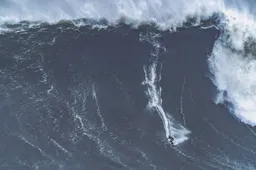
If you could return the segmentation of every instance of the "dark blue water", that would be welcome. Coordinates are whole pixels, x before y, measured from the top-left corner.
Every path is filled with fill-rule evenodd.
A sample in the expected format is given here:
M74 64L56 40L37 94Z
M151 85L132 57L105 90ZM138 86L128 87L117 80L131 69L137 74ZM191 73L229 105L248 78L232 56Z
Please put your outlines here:
M145 170L154 169L158 170L239 169L254 169L256 162L254 158L256 154L255 135L255 129L239 123L223 105L215 105L213 99L216 93L216 89L211 80L207 62L208 57L211 53L215 41L219 35L219 31L214 28L202 29L198 27L183 28L174 33L157 31L154 27L145 26L135 29L123 24L105 29L93 29L88 26L79 28L67 23L52 25L43 25L17 32L11 32L0 35L0 111L1 115L0 160L0 169L7 170L28 170L32 169L45 170L105 170L126 169ZM191 133L188 140L172 148L166 141L164 128L160 118L156 111L147 109L149 99L145 92L147 87L141 83L145 80L143 67L149 65L155 59L152 54L155 50L151 42L140 40L144 36L152 36L156 34L160 35L155 39L161 46L158 58L158 66L157 73L161 75L160 85L162 89L163 109L180 124L187 128Z

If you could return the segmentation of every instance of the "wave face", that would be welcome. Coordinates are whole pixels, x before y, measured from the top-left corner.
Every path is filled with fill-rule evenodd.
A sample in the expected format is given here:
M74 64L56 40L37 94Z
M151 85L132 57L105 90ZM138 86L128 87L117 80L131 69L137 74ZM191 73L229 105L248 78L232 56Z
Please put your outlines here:
M254 54L247 51L254 51L255 25L255 21L253 15L254 2L246 1L200 0L183 1L165 0L150 1L142 0L137 1L133 0L123 1L125 0L103 1L99 0L89 1L80 0L70 1L59 1L61 0L49 1L9 0L1 1L0 8L0 23L16 23L22 21L55 23L61 20L70 20L79 25L86 24L82 21L77 21L76 19L84 18L96 21L106 20L108 24L115 25L121 20L134 26L137 26L144 23L154 23L161 29L175 29L183 26L183 24L193 18L194 24L198 24L202 19L205 20L217 13L222 15L218 26L223 32L220 39L215 46L212 57L209 61L210 68L214 76L213 80L219 91L216 102L219 103L227 102L231 104L230 109L233 114L243 122L254 126L256 122L255 108L256 98L254 94L255 89L254 84L255 84L254 75L255 71L254 60L248 58L254 58ZM226 69L225 65L230 65L229 60L232 66ZM224 93L228 95L223 96ZM6 28L1 29L6 30Z
M241 169L246 170L256 169L255 154L256 126L256 55L255 51L256 39L256 21L254 17L254 5L253 1L217 0L93 0L64 0L45 1L33 0L5 0L0 2L0 111L1 115L0 124L0 161L2 169L68 169L112 169L157 169L186 169L190 170L207 169ZM170 135L174 138L173 147L167 140Z

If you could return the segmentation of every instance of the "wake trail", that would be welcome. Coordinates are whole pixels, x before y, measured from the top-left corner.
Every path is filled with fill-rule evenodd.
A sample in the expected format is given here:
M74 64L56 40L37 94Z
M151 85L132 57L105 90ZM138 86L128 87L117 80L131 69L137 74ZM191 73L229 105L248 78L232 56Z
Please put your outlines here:
M185 113L184 115L183 108L183 96L186 80L185 75L184 77L182 87L180 98L180 110L184 124L184 126L186 126Z
M148 107L151 109L155 109L158 113L163 122L165 131L166 131L166 139L170 135L169 126L168 120L166 115L161 105L162 105L161 92L161 88L157 88L156 82L157 84L156 75L156 68L157 64L156 63L152 63L154 64L147 70L145 66L144 68L145 78L146 79L143 83L143 84L147 84L149 87L147 91L148 95L150 96L150 100L148 104Z
M160 43L156 41L156 38L160 37L160 35L151 33L148 35L140 37L141 39L139 40L149 42L154 47L154 51L151 53L152 57L151 63L147 66L143 67L145 78L145 79L142 83L142 84L147 86L147 88L146 93L149 98L148 104L147 106L149 110L156 110L161 119L164 127L166 138L169 138L171 135L174 139L174 145L176 145L188 139L187 135L191 133L181 125L175 125L173 118L165 112L162 106L162 96L161 98L162 88L160 87L161 75L161 71L162 65L158 65L158 59L161 54L167 50L163 47L162 47ZM158 75L157 73L158 69L159 71ZM163 50L163 52L160 51Z
M107 126L106 126L102 115L100 110L99 103L95 87L94 83L92 86L92 96L96 103L97 110L97 114L99 117L101 121L102 127L105 131L107 130Z

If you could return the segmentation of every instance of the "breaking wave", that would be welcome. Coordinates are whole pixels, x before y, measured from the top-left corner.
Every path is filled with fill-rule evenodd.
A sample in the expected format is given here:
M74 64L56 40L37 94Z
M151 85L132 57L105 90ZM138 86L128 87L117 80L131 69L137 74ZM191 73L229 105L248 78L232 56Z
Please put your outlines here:
M226 104L229 108L232 113L241 121L247 124L254 126L256 125L256 81L255 74L256 76L255 43L256 37L255 33L256 29L256 23L254 17L248 13L242 13L238 11L227 10L225 13L225 20L222 20L220 24L220 28L222 28L222 34L216 42L211 55L209 59L209 65L210 69L213 74L213 78L212 79L218 89L218 93L215 100L217 104Z
M207 0L209 1L201 0L182 1L164 0L112 0L108 0L104 1L100 0L91 0L87 1L81 0L75 0L73 1L69 0L41 1L37 0L33 1L27 0L5 0L0 3L0 23L13 23L22 21L45 22L54 23L63 20L73 20L82 18L91 19L97 21L104 19L108 21L109 23L114 24L120 21L120 19L124 19L128 23L138 24L151 22L155 23L162 28L167 28L177 26L181 26L183 22L187 20L187 17L193 16L202 17L204 18L212 15L212 13L218 11L222 3L222 0Z
M256 67L255 54L256 36L256 21L249 7L251 6L250 2L216 0L191 0L189 1L181 0L108 0L104 1L100 0L90 0L86 1L82 0L67 0L63 1L59 0L52 1L11 0L5 0L0 2L0 23L3 30L9 29L8 24L16 24L22 21L41 23L42 22L52 24L63 20L70 21L78 25L83 25L87 23L83 19L99 22L105 20L109 26L117 24L121 21L136 27L142 24L153 23L160 29L174 31L192 19L194 24L198 24L203 20L210 19L213 15L218 14L217 24L209 26L216 26L220 31L220 36L215 43L212 54L208 59L209 68L212 75L212 82L216 85L218 92L215 98L216 104L225 104L230 109L231 113L241 121L252 126L256 125Z

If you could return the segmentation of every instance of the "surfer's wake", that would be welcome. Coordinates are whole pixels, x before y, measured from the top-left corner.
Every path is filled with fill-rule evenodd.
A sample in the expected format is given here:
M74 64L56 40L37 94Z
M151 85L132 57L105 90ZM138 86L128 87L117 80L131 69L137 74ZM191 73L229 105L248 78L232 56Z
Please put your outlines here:
M190 131L185 128L180 124L175 122L172 117L165 112L162 106L162 100L161 95L162 89L159 84L161 80L161 71L162 65L158 63L158 59L166 50L157 40L160 36L160 35L152 33L150 33L145 36L141 36L141 41L146 41L152 45L154 50L151 54L150 65L144 66L143 70L144 68L145 79L142 84L147 86L145 87L147 87L146 93L149 98L149 101L147 106L149 110L152 110L157 112L162 120L165 132L165 136L169 143L176 145L185 141L188 139L188 134L190 134ZM156 73L159 72L158 74Z

